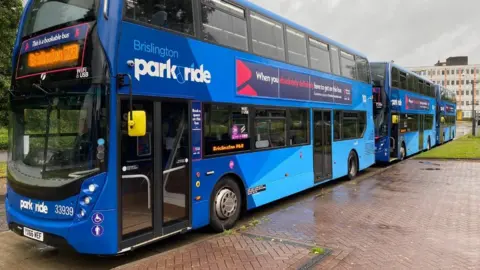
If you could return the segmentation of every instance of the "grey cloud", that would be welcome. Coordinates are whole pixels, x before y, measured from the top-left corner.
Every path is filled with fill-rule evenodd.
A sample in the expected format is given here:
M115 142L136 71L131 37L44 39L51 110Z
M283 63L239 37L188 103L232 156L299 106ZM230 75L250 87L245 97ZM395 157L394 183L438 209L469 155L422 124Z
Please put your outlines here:
M330 38L364 53L368 55L371 60L394 60L401 65L408 66L418 66L431 65L450 56L459 55L468 55L470 63L480 63L480 16L478 16L480 8L480 1L474 0L356 0L250 0L255 3Z

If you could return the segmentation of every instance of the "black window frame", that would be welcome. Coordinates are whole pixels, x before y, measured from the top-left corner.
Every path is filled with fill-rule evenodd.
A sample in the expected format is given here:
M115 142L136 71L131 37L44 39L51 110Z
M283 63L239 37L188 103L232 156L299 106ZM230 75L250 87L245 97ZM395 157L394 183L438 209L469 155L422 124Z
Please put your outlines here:
M192 15L193 33L189 33L181 32L168 28L159 26L138 20L128 17L126 13L127 9L127 0L119 0L123 1L122 20L125 21L144 26L155 29L164 31L175 34L182 35L189 37L198 39L199 31L199 21L200 21L198 9L199 11L198 3L201 1L194 0L190 0L192 7Z
M203 37L199 36L205 34L200 30L197 36L202 41L209 43L236 50L245 52L249 52L250 50L249 24L247 18L247 9L243 7L233 3L226 1L220 1L223 3L242 10L243 12L243 16L217 4L214 2L209 2L205 0L200 0L198 4L200 13L202 12L204 6L210 7L223 13L242 20L245 22L245 28L246 50L237 47L212 41ZM199 15L199 20L200 22L198 28L201 30L204 23L203 18Z
M238 14L226 8L222 8L221 6L207 2L195 0L188 0L192 3L193 21L193 34L178 31L133 19L126 16L126 12L127 0L123 0L122 21L129 22L178 35L184 36L208 43L243 52L273 60L309 69L320 72L329 74L364 83L371 83L370 63L367 57L359 56L343 46L325 40L324 38L312 35L305 31L299 30L294 26L287 23L281 22L260 11L252 9L230 0L217 0L243 10L244 18L247 28L247 50L208 40L203 37L202 24L203 24L201 14L203 5L205 5L232 16L242 19ZM254 52L252 34L252 21L251 17L252 13L256 14L267 20L279 25L282 27L283 48L283 55L282 59L272 58L272 57ZM288 56L288 45L287 28L299 32L305 36L307 64L306 66L290 62ZM311 67L310 45L311 47L310 39L323 44L327 45L329 60L329 72ZM354 78L347 77L342 75L341 60L341 53L344 52L354 56L355 76ZM367 70L368 81L358 78L357 57L362 60L366 60L368 71ZM331 56L336 53L332 52L332 48L336 49L337 59ZM338 73L334 72L334 63L338 65ZM317 49L324 49L317 46L313 46Z
M226 156L238 155L256 152L275 150L287 148L300 147L311 145L311 108L303 107L293 107L260 105L246 104L215 102L202 102L202 131L204 135L202 137L202 159L208 159ZM231 112L231 107L244 107L248 108L248 123L249 145L249 149L240 151L225 152L216 154L207 154L206 147L205 124L207 123L207 119L205 119L206 106L213 106L211 105L222 106L229 106ZM259 148L255 148L256 135L255 123L256 115L258 110L263 110L286 111L285 124L286 145L278 147ZM291 110L301 110L306 111L307 121L307 138L306 143L298 144L294 144L290 142L291 134L292 134L290 129L292 121L291 114ZM232 118L230 114L229 120L231 123ZM268 117L259 117L263 119ZM230 129L229 134L230 136Z
M337 110L333 109L333 131L334 133L333 138L333 142L336 142L354 140L363 139L367 130L368 122L367 112L359 110ZM344 113L351 114L357 114L356 121L357 128L356 131L356 137L350 138L345 138L344 135L344 118L345 120ZM363 129L361 132L360 129L362 124L361 121L363 115ZM339 134L340 138L337 138L336 134ZM339 115L339 121L336 119ZM337 128L339 128L339 132L337 132ZM347 118L353 118L352 116Z
M285 45L286 57L286 62L290 64L299 66L307 68L311 67L310 66L309 56L308 35L302 31L300 31L288 25L284 25L284 30L285 34L284 34L286 46ZM291 62L290 57L290 45L289 34L289 30L294 33L290 35L296 35L298 34L303 35L304 48L305 52L305 65L300 64Z

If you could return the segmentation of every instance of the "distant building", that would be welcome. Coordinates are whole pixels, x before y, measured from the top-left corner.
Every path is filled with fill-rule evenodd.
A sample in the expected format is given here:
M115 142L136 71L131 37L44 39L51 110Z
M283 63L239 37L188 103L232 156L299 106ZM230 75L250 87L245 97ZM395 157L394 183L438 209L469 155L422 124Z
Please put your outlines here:
M472 103L475 103L475 111L480 111L480 64L468 64L468 57L465 56L449 57L445 62L438 62L432 66L409 67L408 69L432 81L436 84L440 84L447 88L452 89L457 92L457 110L462 110L463 118L472 118ZM474 102L472 99L472 94L474 98Z

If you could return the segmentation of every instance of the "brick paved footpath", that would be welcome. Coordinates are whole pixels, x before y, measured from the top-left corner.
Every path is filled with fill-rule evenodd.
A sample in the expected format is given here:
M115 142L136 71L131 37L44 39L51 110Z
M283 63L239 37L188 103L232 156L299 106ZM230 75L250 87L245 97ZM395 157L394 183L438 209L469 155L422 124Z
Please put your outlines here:
M302 267L320 269L480 269L480 163L453 161L449 162L408 160L378 175L359 182L353 181L335 187L327 193L295 204L270 215L267 220L232 235L221 234L200 242L123 266L118 269L297 269ZM311 254L312 247L326 247L327 254L321 256Z

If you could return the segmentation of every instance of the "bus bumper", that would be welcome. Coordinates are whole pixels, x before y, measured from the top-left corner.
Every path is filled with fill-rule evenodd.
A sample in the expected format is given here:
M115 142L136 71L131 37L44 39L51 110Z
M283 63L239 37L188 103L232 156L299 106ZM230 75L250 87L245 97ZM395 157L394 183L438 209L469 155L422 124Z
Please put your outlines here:
M7 195L5 202L6 216L9 229L24 238L24 227L43 233L43 241L36 241L54 247L68 247L72 248L79 253L87 254L106 255L110 255L117 254L118 250L118 246L116 222L116 216L115 211L95 211L92 213L101 213L105 220L100 224L94 224L91 217L87 217L81 221L71 220L52 220L36 218L27 215L12 207L11 203ZM98 236L94 236L96 226L101 226L102 233Z

